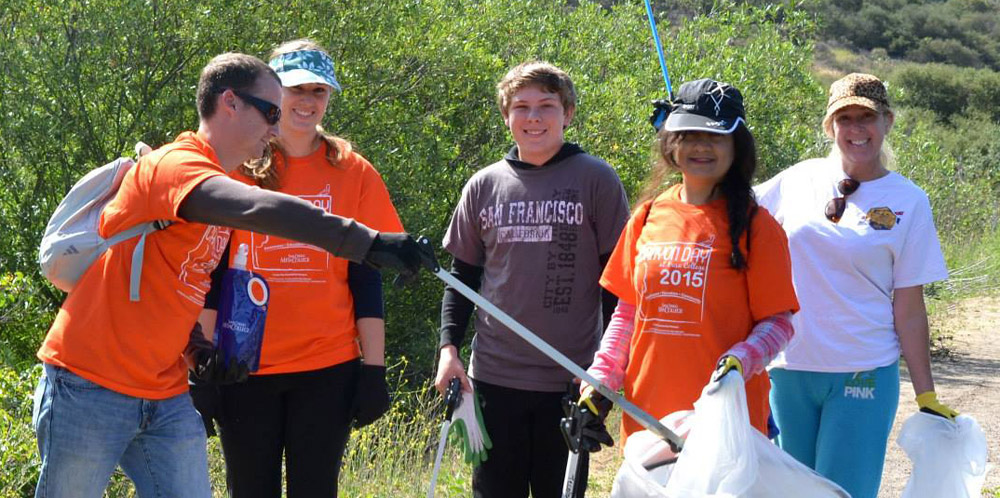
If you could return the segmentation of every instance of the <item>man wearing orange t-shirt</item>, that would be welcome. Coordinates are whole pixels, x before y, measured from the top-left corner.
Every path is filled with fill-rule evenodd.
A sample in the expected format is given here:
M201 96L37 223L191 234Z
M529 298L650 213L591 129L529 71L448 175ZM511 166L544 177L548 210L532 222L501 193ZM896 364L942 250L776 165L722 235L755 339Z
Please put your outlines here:
M406 234L375 232L352 220L332 215L301 199L250 187L225 176L246 160L261 156L269 140L276 134L280 113L281 85L275 73L258 58L229 52L212 59L202 72L197 91L199 131L183 133L173 142L145 156L126 175L114 200L103 210L99 230L103 237L152 220L169 220L173 224L146 237L141 283L141 301L129 300L131 257L137 238L113 246L86 271L63 304L38 353L46 369L35 392L34 422L42 464L35 496L100 496L117 464L133 480L139 496L210 496L204 428L187 392L187 366L182 356L210 285L209 277L227 244L231 228L250 229L316 245L337 256L376 267L390 267L411 276L420 268L418 244Z

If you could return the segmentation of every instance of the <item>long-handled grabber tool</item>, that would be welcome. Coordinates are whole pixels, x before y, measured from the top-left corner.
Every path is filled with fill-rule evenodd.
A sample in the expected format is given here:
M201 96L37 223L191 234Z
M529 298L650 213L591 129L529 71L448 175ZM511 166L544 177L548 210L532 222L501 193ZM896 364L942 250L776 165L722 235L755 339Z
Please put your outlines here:
M667 99L653 101L654 111L649 120L654 129L659 131L671 111L673 98L671 81L669 75L661 42L658 33L652 7L650 0L645 0L645 6L653 40L656 48L662 74L667 92Z
M672 100L672 87L661 42L656 28L656 24L650 0L645 0L645 4L647 15L656 49L669 100Z
M449 431L452 421L452 416L455 410L462 401L461 384L459 377L455 377L450 381L445 394L445 419L441 426L439 443L437 449L433 471L427 496L429 498L433 498L435 493L436 480L439 473L444 451L446 447Z
M612 406L611 401L596 395L589 403L577 402L572 391L563 398L563 408L565 416L560 420L560 429L569 450L562 491L562 498L581 498L585 489L586 471L589 454L600 450L602 445L612 446L614 442L603 422ZM570 388L574 390L578 387L574 384Z
M438 265L430 239L421 236L417 241L421 248L423 265L437 277L456 290L480 308L495 318L520 337L574 375L592 386L603 396L619 406L639 424L668 443L675 452L680 452L683 446L683 440L652 416L639 408L589 374L582 368L499 308Z

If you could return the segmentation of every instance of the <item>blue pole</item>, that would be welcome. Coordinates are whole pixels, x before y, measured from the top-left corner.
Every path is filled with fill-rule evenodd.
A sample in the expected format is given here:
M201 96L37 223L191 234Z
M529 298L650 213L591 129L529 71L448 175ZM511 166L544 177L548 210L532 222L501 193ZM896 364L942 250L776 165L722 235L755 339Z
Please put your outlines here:
M666 64L661 42L657 31L650 0L645 0L645 4L652 34L656 47L660 64L668 94L668 98L672 101L672 88Z

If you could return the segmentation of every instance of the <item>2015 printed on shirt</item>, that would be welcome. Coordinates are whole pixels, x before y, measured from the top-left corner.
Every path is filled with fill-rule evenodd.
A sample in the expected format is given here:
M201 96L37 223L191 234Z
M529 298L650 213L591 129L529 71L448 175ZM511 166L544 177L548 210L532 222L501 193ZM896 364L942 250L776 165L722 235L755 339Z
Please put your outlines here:
M642 300L638 308L638 319L645 322L644 331L652 333L695 337L699 334L689 332L685 324L700 323L704 316L704 300L714 238L701 242L661 242L647 243L640 246L636 259L639 278L639 289Z

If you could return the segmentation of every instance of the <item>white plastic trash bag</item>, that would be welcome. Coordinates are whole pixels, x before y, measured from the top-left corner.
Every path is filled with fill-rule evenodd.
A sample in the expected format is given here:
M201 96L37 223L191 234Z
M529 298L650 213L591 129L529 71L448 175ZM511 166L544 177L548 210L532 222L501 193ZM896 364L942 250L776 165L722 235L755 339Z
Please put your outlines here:
M611 497L648 498L656 498L665 497L665 484L674 468L677 456L666 442L650 431L644 430L633 433L624 443L624 461L620 468L612 489ZM661 423L683 439L687 437L694 419L692 410L675 412L660 420Z
M750 425L742 379L737 375L726 375L719 389L710 394L703 391L701 398L696 402L694 415L682 418L683 427L690 427L683 450L675 463L647 469L649 455L662 455L668 444L646 431L635 432L625 443L625 461L620 469L611 496L618 498L774 497L828 498L850 498L843 489L802 464L773 444L762 434ZM678 425L675 413L663 419L666 426Z
M902 498L948 497L953 498L979 498L985 480L987 469L987 445L985 435L975 419L966 415L959 415L954 422L938 416L917 412L905 421L896 441L909 457L913 465L912 474L903 491Z
M757 477L758 463L754 455L753 434L756 430L750 425L743 382L739 375L726 375L720 380L722 384L715 393L709 394L705 390L695 405L696 419L675 467L675 472L666 487L669 496L680 497L713 496L746 496Z

